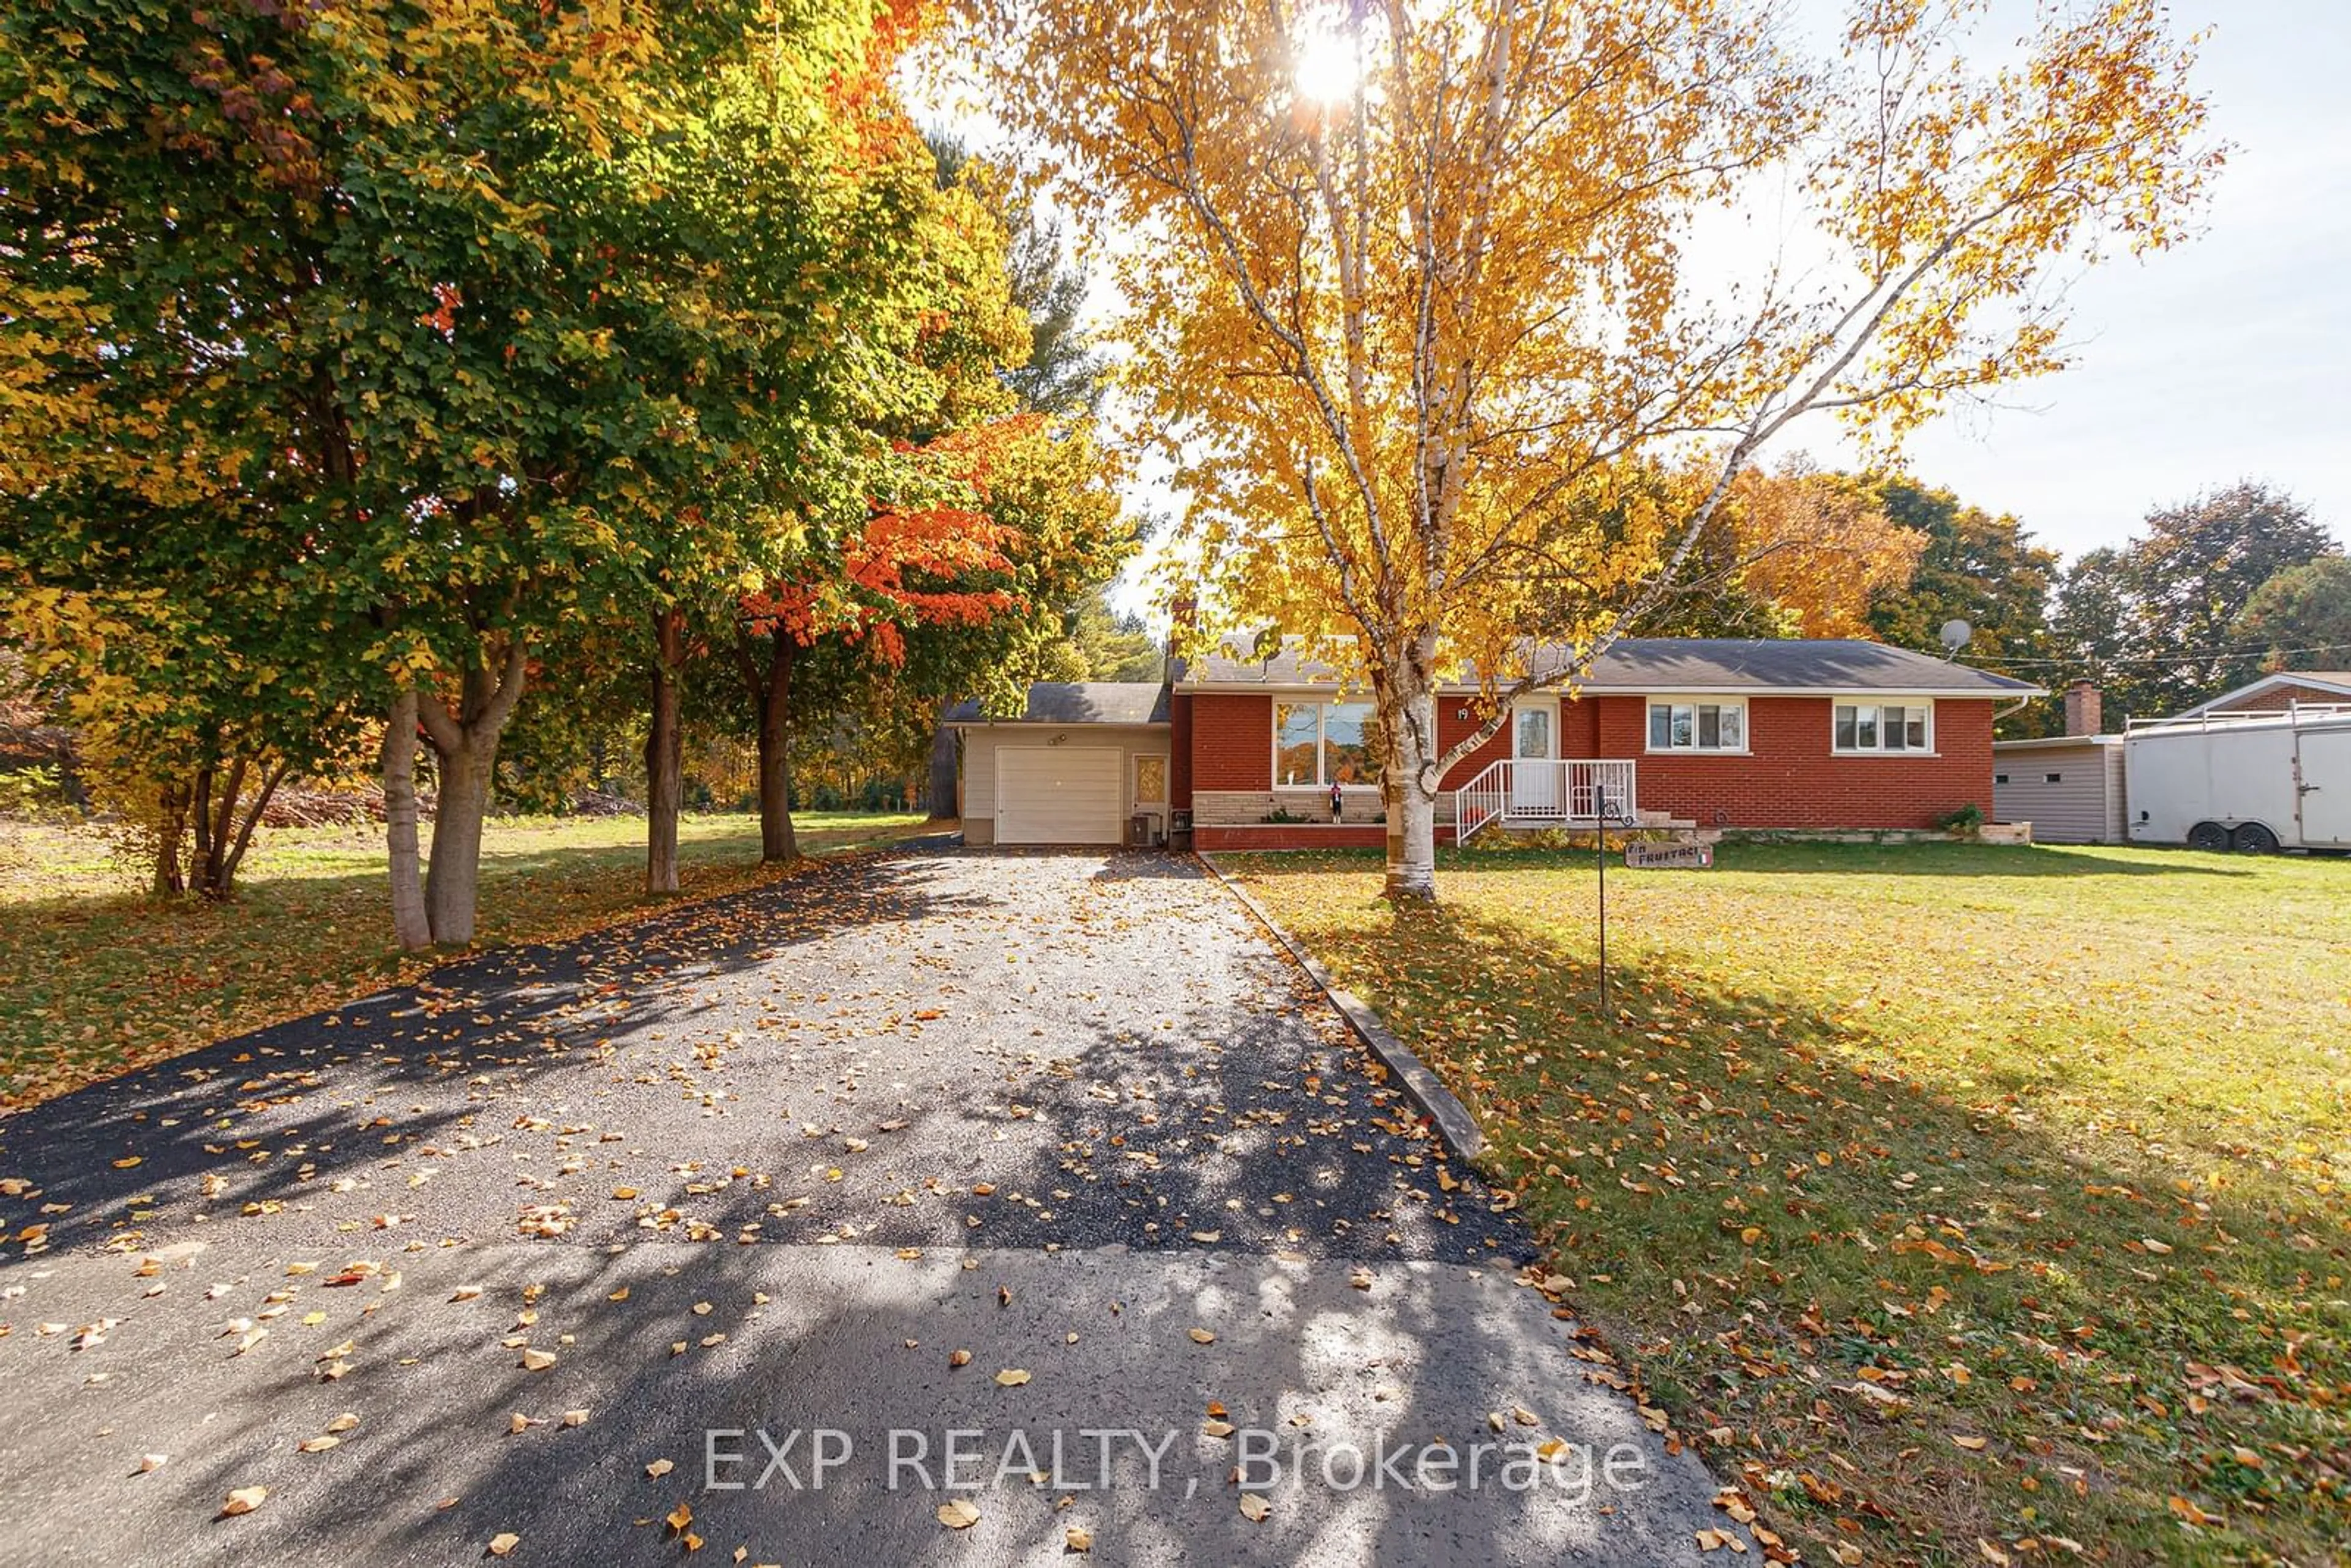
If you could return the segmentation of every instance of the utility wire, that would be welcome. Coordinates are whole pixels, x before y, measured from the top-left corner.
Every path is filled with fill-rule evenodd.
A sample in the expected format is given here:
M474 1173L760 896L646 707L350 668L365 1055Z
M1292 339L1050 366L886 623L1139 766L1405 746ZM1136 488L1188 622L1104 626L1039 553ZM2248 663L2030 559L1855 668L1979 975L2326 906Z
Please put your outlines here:
M2040 656L2018 657L1992 656L2003 669L2034 667L2058 669L2090 667L2180 667L2237 658L2275 656L2290 658L2324 655L2351 657L2351 643L2277 649L2265 644L2210 650L2177 654L2066 657Z

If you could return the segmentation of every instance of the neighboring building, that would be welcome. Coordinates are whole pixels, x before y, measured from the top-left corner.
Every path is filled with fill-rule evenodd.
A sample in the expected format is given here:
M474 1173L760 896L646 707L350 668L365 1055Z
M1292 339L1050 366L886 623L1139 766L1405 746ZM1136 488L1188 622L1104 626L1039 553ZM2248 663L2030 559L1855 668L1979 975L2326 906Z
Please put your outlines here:
M2075 682L2064 694L2065 733L2060 737L1994 742L1994 818L2004 822L2030 822L2034 841L2059 843L2120 843L2128 839L2124 736L2101 733L2102 706L2098 690L2087 682Z
M2039 687L1910 651L1855 641L1640 639L1618 643L1594 663L1571 697L1553 693L1520 698L1496 734L1447 773L1437 808L1440 838L1498 817L1511 824L1591 822L1599 811L1711 828L1924 829L1959 807L1993 807L1992 727L1997 706L2039 694ZM1020 718L991 721L967 705L948 716L965 739L963 821L971 843L1113 842L1137 816L1153 831L1189 828L1199 849L1374 845L1384 839L1369 698L1289 644L1263 657L1238 643L1190 668L1178 668L1171 686L1036 686ZM1473 671L1439 691L1439 742L1448 747L1479 728L1485 716ZM1332 821L1332 785L1338 785L1342 821Z
M2275 672L2186 710L2176 717L2191 718L2220 713L2280 712L2300 707L2335 708L2351 705L2351 671Z

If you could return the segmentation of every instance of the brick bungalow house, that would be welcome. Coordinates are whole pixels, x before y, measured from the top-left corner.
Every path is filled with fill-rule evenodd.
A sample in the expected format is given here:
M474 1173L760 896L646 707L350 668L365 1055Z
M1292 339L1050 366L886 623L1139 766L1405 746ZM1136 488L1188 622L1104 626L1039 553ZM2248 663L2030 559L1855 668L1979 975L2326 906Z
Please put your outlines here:
M1966 804L1992 809L1992 723L1998 706L2041 694L2037 686L1907 650L1855 640L1629 639L1603 654L1573 693L1521 696L1498 734L1447 771L1437 808L1440 841L1499 818L1507 825L1590 824L1604 809L1611 818L1713 827L1825 829L1919 828ZM1371 846L1384 840L1368 694L1342 688L1335 671L1286 645L1265 655L1238 642L1192 666L1172 661L1166 684L1039 684L1018 717L991 718L967 703L946 716L962 737L961 812L967 843L1113 843L1188 828L1197 849ZM1475 676L1439 688L1440 742L1449 747L1483 721Z
M2270 674L2185 710L2179 717L2195 717L2210 713L2286 712L2297 707L2331 707L2351 704L2351 671L2283 671Z

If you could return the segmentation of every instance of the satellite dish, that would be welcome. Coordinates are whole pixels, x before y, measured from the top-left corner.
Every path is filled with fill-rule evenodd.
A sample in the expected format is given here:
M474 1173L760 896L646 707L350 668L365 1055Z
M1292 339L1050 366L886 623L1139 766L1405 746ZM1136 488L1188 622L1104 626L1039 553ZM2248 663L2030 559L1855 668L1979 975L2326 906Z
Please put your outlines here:
M1944 622L1938 636L1949 657L1955 657L1970 643L1973 630L1966 620L1953 619Z

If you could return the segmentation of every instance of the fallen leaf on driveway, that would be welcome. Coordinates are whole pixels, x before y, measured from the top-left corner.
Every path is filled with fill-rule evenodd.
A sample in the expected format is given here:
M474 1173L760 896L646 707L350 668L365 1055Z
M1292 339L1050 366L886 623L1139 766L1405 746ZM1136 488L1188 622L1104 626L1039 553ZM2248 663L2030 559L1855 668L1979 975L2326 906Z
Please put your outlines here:
M1003 1369L995 1376L995 1381L998 1385L1008 1387L1017 1386L1029 1383L1031 1375L1027 1369Z
M1213 1332L1201 1327L1195 1327L1189 1330L1189 1336L1194 1343L1203 1345L1213 1343L1217 1336Z
M674 1462L664 1458L651 1462L644 1468L648 1477L657 1479L668 1475L674 1468Z
M510 1554L519 1543L520 1536L512 1532L505 1532L493 1537L487 1547L488 1555L503 1558Z
M1093 1541L1091 1532L1082 1526L1071 1525L1067 1528L1065 1538L1065 1550L1070 1552L1084 1553L1090 1551Z
M219 1517L234 1517L248 1513L258 1508L268 1495L266 1487L255 1486L232 1490L227 1496L220 1511Z
M523 1351L520 1364L526 1371L542 1371L556 1365L558 1358L553 1353L533 1348L527 1348Z
M1270 1513L1270 1504L1264 1497L1252 1493L1243 1493L1238 1500L1238 1511L1252 1521L1262 1521Z
M968 1529L980 1519L979 1511L968 1501L958 1499L943 1504L937 1508L936 1514L941 1523L953 1530Z

